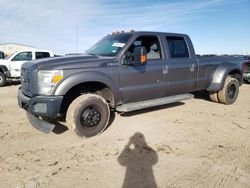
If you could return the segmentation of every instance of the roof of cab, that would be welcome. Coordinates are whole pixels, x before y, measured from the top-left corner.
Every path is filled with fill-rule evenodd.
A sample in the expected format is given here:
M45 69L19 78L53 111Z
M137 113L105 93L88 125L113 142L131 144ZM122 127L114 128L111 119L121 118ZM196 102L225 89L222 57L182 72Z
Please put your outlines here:
M127 32L121 31L122 32L116 31L118 32L113 32L113 33L108 35L108 36L117 35L129 34L140 35L162 35L173 36L177 36L181 37L188 36L187 34L179 33L163 32L147 31L131 31Z

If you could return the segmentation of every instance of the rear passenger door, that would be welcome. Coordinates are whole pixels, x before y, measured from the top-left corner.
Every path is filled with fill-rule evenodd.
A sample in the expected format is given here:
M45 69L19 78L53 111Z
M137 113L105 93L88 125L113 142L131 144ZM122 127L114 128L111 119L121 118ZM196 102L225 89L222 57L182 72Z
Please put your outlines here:
M197 67L197 63L196 58L191 54L194 54L192 47L188 46L188 42L192 42L187 39L183 37L175 36L166 36L165 39L167 47L166 50L167 50L168 58L168 63L167 84L168 82L167 91L168 95L179 94L180 94L193 91L195 89L196 83Z

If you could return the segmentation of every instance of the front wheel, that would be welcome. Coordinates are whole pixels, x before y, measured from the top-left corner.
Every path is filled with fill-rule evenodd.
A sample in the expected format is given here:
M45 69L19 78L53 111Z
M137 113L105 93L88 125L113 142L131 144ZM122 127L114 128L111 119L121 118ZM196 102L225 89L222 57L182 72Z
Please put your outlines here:
M239 92L239 83L237 79L229 76L226 79L222 90L218 92L218 98L220 103L227 104L231 104L235 102L238 96Z
M0 72L0 87L4 86L6 83L6 77L4 73Z
M89 137L94 136L100 133L105 129L109 122L110 115L110 111L109 106L105 100L100 96L92 94L84 94L75 99L70 105L67 112L66 119L67 124L70 129L77 135L81 137Z

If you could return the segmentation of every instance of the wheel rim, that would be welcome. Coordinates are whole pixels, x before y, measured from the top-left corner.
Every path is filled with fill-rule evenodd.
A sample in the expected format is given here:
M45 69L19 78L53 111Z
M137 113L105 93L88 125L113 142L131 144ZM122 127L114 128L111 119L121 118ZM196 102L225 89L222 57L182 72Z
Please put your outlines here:
M230 100L233 100L235 96L236 92L236 86L233 84L231 84L228 89L227 91L227 95Z
M90 106L83 110L83 111L80 118L80 121L83 127L87 127L89 128L97 126L101 120L101 115L98 109L94 106Z

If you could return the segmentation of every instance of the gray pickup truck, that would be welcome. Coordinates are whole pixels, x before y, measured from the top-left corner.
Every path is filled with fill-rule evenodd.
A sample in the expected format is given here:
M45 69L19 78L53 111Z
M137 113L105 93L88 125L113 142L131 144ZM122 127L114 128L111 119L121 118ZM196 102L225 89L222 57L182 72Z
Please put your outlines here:
M175 102L187 99L193 98L192 92L204 90L208 92L212 101L227 104L233 104L237 97L239 92L239 87L242 83L242 72L240 64L243 60L243 58L221 56L197 58L190 38L184 34L153 32L118 32L107 36L102 39L82 55L59 57L54 58L37 60L23 64L21 71L21 79L22 85L19 89L18 94L18 98L19 106L27 111L27 116L31 124L36 128L48 134L55 126L52 120L64 117L69 128L77 135L81 137L90 137L102 132L108 126L111 112L127 112L141 109Z

